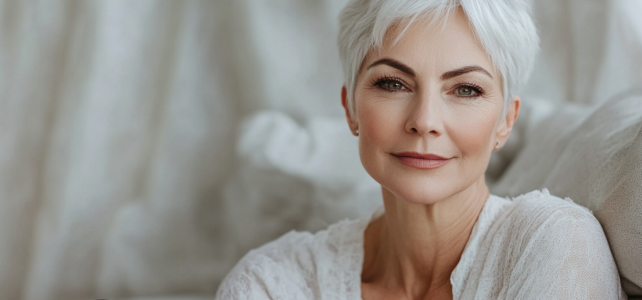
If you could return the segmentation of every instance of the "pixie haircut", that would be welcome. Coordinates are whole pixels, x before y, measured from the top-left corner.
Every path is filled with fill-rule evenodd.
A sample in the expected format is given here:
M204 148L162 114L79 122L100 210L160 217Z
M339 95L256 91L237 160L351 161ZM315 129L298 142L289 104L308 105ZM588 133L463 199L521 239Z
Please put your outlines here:
M400 39L409 25L418 18L430 16L434 24L436 20L445 20L460 7L466 15L471 28L476 38L489 57L496 71L502 76L504 103L503 117L513 97L526 82L532 70L534 61L539 49L539 38L534 24L530 16L530 8L525 0L350 0L340 14L338 43L339 53L344 73L350 114L354 117L354 92L357 79L364 58L371 49L380 49L390 26L401 25L393 44Z

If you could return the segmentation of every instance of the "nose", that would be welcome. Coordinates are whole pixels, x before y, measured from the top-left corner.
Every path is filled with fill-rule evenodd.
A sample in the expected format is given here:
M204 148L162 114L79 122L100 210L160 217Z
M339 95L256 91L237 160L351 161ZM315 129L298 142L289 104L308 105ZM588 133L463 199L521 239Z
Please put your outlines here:
M406 132L423 136L431 135L437 137L443 133L444 127L443 116L441 112L441 101L439 94L430 95L428 92L424 94L417 94L416 98L412 100L412 105L410 105L405 126Z

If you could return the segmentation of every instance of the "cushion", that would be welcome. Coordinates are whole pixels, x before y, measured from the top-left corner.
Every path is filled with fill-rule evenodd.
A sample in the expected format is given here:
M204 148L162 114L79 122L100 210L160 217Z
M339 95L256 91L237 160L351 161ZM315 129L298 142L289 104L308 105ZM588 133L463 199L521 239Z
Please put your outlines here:
M642 90L629 92L613 98L598 106L588 109L567 105L562 105L547 117L526 129L523 147L496 183L491 186L491 190L495 195L516 196L537 189L548 188L555 196L571 198L575 202L590 209L603 227L618 267L625 292L630 296L642 296Z

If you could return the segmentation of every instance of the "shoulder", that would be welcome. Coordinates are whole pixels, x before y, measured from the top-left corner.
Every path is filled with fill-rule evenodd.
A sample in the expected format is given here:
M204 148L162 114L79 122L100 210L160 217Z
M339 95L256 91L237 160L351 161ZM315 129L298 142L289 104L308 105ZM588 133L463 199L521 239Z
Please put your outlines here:
M242 258L222 282L217 293L217 299L270 299L274 298L293 299L312 299L321 292L319 283L327 280L326 275L330 268L337 267L338 257L350 243L359 242L350 237L359 236L360 220L345 220L332 225L328 228L316 233L292 231L271 242L251 251Z
M517 239L523 242L553 243L549 250L554 251L559 247L554 247L558 239L578 235L599 240L604 239L604 234L599 222L588 209L575 203L570 198L562 199L550 194L546 188L541 191L535 191L515 197L511 200L496 197L495 211L491 233L495 235L499 234L498 238L513 241ZM573 240L565 240L569 242Z
M541 191L534 191L514 198L511 205L507 205L503 215L505 226L510 226L513 236L520 236L524 247L537 244L544 246L540 250L553 254L560 251L566 253L568 247L572 247L572 250L580 250L579 247L590 241L596 244L608 247L603 231L599 222L588 209L577 204L568 198L562 199L552 195L545 189Z
M295 293L292 298L313 298L308 294L310 290L295 288L306 286L305 282L309 274L313 273L313 264L311 259L317 249L313 245L318 242L324 240L327 235L326 230L316 234L292 231L271 242L249 252L242 258L225 278L217 291L217 299L270 299L282 297L284 293L283 287L289 286L291 290L289 293Z
M611 298L621 292L618 272L602 227L598 221L588 209L574 203L569 199L562 199L552 195L545 188L542 192L536 191L514 198L512 205L508 205L503 217L505 218L504 226L508 228L505 237L510 249L511 266L513 278L528 278L541 285L541 292L546 291L553 298L565 296L561 298L584 296L588 298ZM565 281L568 285L558 284Z
M490 219L495 219L516 221L517 220L530 223L545 223L549 220L555 218L560 218L566 221L594 223L599 226L599 223L590 210L573 202L570 198L563 199L559 197L552 195L546 188L541 191L537 190L511 198L503 198L493 195L489 199L484 210L488 210L492 216Z
M550 213L555 214L556 217L566 217L573 220L582 220L592 222L597 222L590 211L586 208L575 203L569 198L562 199L551 194L546 188L541 191L536 190L513 198L512 204L512 209L517 213L521 215L525 214L530 215L534 218L542 218L546 219L545 215Z
M511 223L522 225L522 229L533 234L545 234L550 237L571 232L575 234L583 233L594 234L597 239L603 237L603 233L599 223L590 210L575 203L569 198L562 199L550 194L546 188L541 191L535 191L513 198L512 204L507 206L504 217L509 219Z
M282 283L298 279L293 273L300 273L305 266L297 265L297 259L292 256L300 256L313 249L308 246L313 242L314 236L306 232L296 232L292 231L277 239L247 253L224 279L217 292L217 299L270 299L274 297L274 289Z

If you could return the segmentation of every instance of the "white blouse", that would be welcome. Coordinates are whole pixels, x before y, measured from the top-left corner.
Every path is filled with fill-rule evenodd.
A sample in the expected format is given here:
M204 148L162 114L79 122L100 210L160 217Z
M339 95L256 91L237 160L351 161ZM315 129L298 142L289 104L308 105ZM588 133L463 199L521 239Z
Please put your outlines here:
M547 189L515 197L512 201L491 195L485 204L475 225L459 262L451 275L454 299L626 299L620 283L618 271L602 228L591 212L567 199L563 200L549 194ZM381 206L371 217L339 222L315 234L304 232L289 232L278 239L248 253L225 278L218 290L217 299L361 299L361 276L363 261L364 231L370 221L384 213Z

